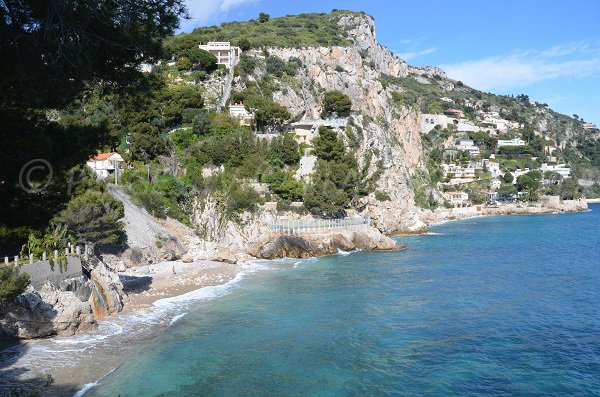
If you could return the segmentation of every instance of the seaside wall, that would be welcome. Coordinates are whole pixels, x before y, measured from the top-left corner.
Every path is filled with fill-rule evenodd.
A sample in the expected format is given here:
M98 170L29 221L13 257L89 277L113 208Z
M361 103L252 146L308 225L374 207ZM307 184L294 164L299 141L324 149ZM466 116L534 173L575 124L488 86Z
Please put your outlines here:
M35 262L32 264L21 265L20 270L28 274L30 278L31 285L36 289L38 289L47 281L54 285L56 288L60 287L61 282L71 278L77 278L83 276L83 270L80 258L76 256L66 256L67 265L61 265L50 260L44 260Z

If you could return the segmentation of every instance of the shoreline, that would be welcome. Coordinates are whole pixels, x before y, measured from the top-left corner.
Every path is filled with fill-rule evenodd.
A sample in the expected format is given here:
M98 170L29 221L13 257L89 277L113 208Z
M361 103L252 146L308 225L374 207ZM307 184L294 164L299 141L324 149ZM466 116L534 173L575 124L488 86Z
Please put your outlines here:
M587 203L600 203L600 199L589 199L599 201L577 200L565 200L565 203L555 207L531 206L520 206L515 204L511 204L495 207L479 206L463 207L446 209L446 208L437 209L433 211L421 211L420 218L424 225L424 228L413 232L400 232L396 234L397 236L426 234L430 232L428 227L442 224L451 221L463 220L481 217L498 216L527 215L544 215L562 213L569 213L584 212L589 210Z
M235 282L251 271L252 261L234 264L204 260L189 263L170 261L128 269L124 272L119 272L126 294L123 310L98 319L98 328L78 333L73 336L53 336L48 338L10 341L2 345L3 360L8 360L4 375L0 380L0 396L4 390L2 384L27 389L37 388L47 397L74 395L97 382L117 367L141 344L162 334L187 314L187 307L190 303L220 296ZM48 374L52 374L53 382L48 388L44 383ZM94 351L94 360L82 353L89 350ZM23 372L20 377L11 377L11 371ZM46 351L53 351L53 358L48 358ZM61 366L54 366L53 362L61 362Z
M186 263L179 261L167 261L135 268L131 268L124 272L118 272L124 286L124 290L127 294L127 299L123 309L119 314L124 314L143 310L152 306L156 301L166 298L172 298L208 287L224 285L240 274L241 267L250 262L242 262L235 264L205 260Z

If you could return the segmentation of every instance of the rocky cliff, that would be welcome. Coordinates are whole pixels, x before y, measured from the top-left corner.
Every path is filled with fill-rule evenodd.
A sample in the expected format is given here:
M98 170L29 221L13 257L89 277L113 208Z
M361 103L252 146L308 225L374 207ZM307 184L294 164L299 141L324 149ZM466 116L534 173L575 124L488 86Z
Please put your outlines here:
M353 143L361 167L368 166L370 175L380 172L376 189L387 194L391 200L383 202L376 200L373 193L360 202L361 214L372 218L374 226L386 233L420 227L414 201L414 194L410 184L411 179L423 165L421 136L419 130L419 112L400 106L392 101L392 90L382 82L382 76L403 77L413 74L446 77L438 68L411 68L401 59L386 48L377 43L373 20L365 14L348 14L340 18L338 23L355 45L347 47L288 48L269 48L268 52L286 61L297 57L302 63L297 77L277 80L278 89L272 94L275 100L289 109L293 119L316 120L320 117L323 92L337 90L347 94L352 101L352 114L345 129L340 131L340 136L354 136L357 143L347 142L350 147ZM257 71L256 75L247 77L251 80L260 80L261 71ZM237 79L237 91L244 88L242 79Z

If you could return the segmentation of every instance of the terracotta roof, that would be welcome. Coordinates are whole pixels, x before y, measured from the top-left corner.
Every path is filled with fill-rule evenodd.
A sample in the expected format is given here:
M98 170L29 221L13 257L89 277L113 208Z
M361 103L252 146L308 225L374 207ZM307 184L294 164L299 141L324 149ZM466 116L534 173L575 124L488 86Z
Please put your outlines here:
M98 154L95 156L90 157L90 161L102 161L107 159L113 155L117 154L119 153L113 152L110 152L106 153L102 153Z

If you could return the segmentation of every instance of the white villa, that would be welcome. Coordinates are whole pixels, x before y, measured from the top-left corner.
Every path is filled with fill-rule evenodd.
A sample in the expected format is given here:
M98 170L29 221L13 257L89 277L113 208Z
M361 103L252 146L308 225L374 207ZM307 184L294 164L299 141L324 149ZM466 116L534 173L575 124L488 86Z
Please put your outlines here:
M255 115L252 113L247 111L243 103L229 104L229 112L230 116L234 118L238 118L240 126L247 126L251 127L254 125Z
M452 185L475 181L476 179L476 168L470 165L468 166L464 166L453 164L442 164L441 167L445 177L450 177L449 184Z
M502 173L500 169L499 163L491 161L488 159L484 159L481 161L482 167L483 167L489 171L493 177L497 177L501 175L502 175Z
M457 141L456 140L455 147L456 149L465 151L469 152L469 153L471 157L475 157L480 155L480 149L476 146L474 144L473 140L469 139L461 139Z
M97 155L92 157L86 162L87 166L91 168L94 172L96 174L97 178L101 180L105 179L114 173L116 169L122 169L122 163L124 163L122 156L115 152L109 152L107 153L101 153Z
M523 139L516 138L515 139L507 140L498 140L498 147L509 146L523 146L525 145L525 141L521 140Z
M553 171L558 173L564 178L569 178L571 170L565 164L551 165L546 164L548 163L543 163L541 167L541 171L544 172L549 171Z
M224 65L229 69L237 64L242 51L239 47L232 47L230 42L209 42L204 45L200 43L199 48L208 52L216 56L217 60L217 64Z
M467 193L460 191L455 191L451 192L447 192L442 194L445 199L447 200L452 204L456 206L460 206L467 205L469 197Z

